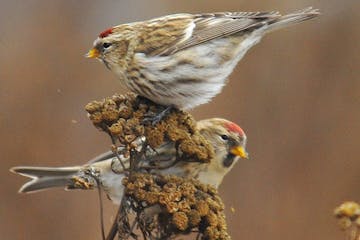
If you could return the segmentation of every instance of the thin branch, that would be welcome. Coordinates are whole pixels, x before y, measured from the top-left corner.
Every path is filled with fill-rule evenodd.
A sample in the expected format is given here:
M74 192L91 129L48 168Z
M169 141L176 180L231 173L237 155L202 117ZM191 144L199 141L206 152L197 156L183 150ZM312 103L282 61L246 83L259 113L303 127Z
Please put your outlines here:
M120 205L117 212L115 219L112 225L106 238L106 240L113 240L115 237L118 231L118 219L120 215L121 207L121 203Z

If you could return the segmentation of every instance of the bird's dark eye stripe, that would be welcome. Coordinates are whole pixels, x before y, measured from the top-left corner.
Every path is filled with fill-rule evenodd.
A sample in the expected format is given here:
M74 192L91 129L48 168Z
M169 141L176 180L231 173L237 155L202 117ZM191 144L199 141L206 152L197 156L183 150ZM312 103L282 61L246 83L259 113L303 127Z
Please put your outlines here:
M111 43L106 42L104 43L103 44L103 48L107 48L111 46Z
M224 140L228 140L229 138L229 136L225 135L221 135L221 138Z

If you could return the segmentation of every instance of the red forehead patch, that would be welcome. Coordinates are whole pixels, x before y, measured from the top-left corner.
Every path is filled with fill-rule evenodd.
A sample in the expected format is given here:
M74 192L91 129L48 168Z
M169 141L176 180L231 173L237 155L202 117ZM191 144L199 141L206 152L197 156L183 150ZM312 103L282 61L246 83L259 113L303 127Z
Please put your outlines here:
M113 32L113 29L111 28L108 29L100 33L99 36L101 38L105 38L106 37Z
M229 122L225 124L225 126L229 131L237 133L241 136L245 135L245 134L241 127L234 123L230 122Z

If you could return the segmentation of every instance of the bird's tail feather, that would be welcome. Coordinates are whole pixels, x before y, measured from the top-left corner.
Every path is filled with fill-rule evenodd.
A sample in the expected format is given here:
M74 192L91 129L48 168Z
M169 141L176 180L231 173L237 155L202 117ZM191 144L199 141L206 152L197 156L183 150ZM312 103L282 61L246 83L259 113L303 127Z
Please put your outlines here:
M302 22L306 20L311 19L319 15L320 13L318 9L315 9L311 7L309 7L280 17L275 20L269 25L268 31L272 31L295 24Z
M15 167L10 169L10 171L27 177L31 178L31 180L25 183L19 190L20 193L28 193L55 187L66 187L73 182L71 180L79 171L81 167L53 167L55 168L47 167L36 167L21 166Z

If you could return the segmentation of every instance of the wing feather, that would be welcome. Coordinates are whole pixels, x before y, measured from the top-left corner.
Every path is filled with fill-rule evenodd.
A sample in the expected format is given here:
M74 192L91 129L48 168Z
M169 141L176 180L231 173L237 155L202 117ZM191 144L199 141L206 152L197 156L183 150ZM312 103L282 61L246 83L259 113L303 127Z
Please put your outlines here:
M177 14L163 17L146 22L141 24L141 29L145 34L139 37L141 43L135 52L140 52L150 56L166 56L174 54L180 51L212 40L237 34L245 34L252 30L263 27L265 25L271 25L275 30L277 26L281 27L289 25L293 23L300 22L318 15L318 10L310 7L287 15L280 15L278 11L260 12L224 12L197 14Z
M229 36L237 33L244 32L249 29L260 27L266 24L270 21L277 19L281 16L278 12L227 12L209 13L192 15L195 26L193 29L192 33L187 39L176 42L172 45L167 47L160 55L170 55L187 48L221 37Z

